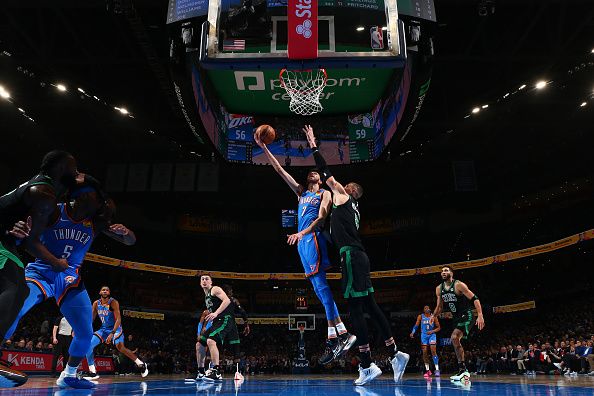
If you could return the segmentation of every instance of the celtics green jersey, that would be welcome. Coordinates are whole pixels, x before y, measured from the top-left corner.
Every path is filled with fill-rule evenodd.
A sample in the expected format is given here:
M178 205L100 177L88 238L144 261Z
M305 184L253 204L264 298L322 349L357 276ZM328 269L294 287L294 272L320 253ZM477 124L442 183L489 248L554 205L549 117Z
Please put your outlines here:
M446 286L445 282L442 282L441 287L441 296L445 310L451 312L454 318L460 317L472 309L470 307L469 300L463 295L457 295L455 292L455 287L457 280L453 280L449 287Z
M215 312L222 304L222 300L215 296L211 294L212 288L208 292L205 297L205 301L206 307L211 313ZM228 315L232 315L234 310L231 302L227 307L219 316L222 317Z

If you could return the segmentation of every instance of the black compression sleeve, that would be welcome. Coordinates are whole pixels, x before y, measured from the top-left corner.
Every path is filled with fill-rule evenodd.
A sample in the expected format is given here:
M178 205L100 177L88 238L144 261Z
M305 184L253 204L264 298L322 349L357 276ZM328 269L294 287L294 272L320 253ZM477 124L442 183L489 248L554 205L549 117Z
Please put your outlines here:
M320 171L320 176L323 182L326 182L328 178L332 177L332 176L325 161L323 157L317 148L313 148L313 156L316 163L316 168L317 166L319 173Z

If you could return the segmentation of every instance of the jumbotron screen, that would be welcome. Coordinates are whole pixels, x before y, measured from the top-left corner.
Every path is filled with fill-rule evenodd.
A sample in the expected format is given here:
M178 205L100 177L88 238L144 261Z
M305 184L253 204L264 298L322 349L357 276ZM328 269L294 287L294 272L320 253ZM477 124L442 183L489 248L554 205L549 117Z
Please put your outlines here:
M237 114L229 111L221 102L217 103L215 98L207 99L204 87L206 78L195 68L192 74L192 86L199 116L210 139L222 156L230 162L250 164L266 164L268 161L263 151L253 140L254 129L263 124L271 125L276 130L276 140L267 147L283 166L314 166L314 161L304 135L301 131L305 123L311 124L319 141L319 148L329 165L337 165L371 161L379 157L393 137L404 112L411 83L410 69L404 68L401 78L392 80L392 88L387 96L372 104L367 112L335 114L319 117L299 117L280 114L272 115ZM287 101L279 103L288 107ZM232 103L234 98L230 98L227 102ZM359 92L353 88L353 93ZM264 109L271 109L264 105Z

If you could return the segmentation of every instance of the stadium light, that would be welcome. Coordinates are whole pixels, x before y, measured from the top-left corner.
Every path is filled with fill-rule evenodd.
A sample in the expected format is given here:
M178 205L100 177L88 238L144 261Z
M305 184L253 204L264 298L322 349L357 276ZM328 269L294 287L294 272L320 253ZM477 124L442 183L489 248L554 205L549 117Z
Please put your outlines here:
M524 89L526 86L526 84L524 84L520 86L519 89L520 90Z
M81 88L80 87L76 89L78 90L78 91L84 94L85 94L85 91Z
M4 89L5 88L0 86L0 97L4 98L5 99L9 99L10 97L10 93Z
M480 110L480 108L478 107L476 107L472 109L472 113L475 114L479 112Z
M580 107L585 107L587 104L587 102L582 102L580 105Z
M591 51L591 53L593 53L594 55L594 47Z
M546 87L547 83L546 81L540 80L542 81L538 81L535 85L535 88L540 90Z
M125 115L129 113L129 111L125 108L121 108L117 110L121 111L119 112Z
M362 26L360 26L355 29L358 31L363 31L364 29L364 27Z
M490 105L486 104L481 106L483 110L484 109L485 109L489 107L489 106Z
M19 107L18 110L23 113L25 113L25 110Z
M67 90L66 86L62 84L56 84L56 87L59 91L64 92Z

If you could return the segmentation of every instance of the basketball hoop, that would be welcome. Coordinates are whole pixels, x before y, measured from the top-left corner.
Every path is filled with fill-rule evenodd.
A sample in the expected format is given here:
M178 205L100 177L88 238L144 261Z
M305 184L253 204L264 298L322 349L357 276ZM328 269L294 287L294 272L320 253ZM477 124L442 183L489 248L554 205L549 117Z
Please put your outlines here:
M309 70L292 70L282 69L279 75L279 78L282 86L290 96L290 103L289 107L292 112L301 115L311 115L322 111L323 107L320 102L320 96L327 83L327 74L325 69Z
M305 326L302 324L301 323L298 327L298 329L301 335L303 335L305 331Z

